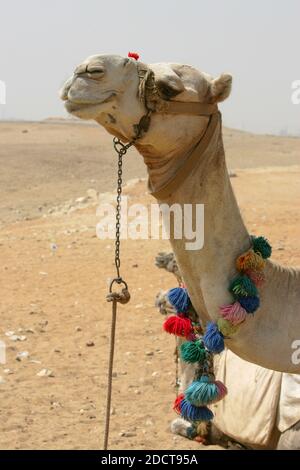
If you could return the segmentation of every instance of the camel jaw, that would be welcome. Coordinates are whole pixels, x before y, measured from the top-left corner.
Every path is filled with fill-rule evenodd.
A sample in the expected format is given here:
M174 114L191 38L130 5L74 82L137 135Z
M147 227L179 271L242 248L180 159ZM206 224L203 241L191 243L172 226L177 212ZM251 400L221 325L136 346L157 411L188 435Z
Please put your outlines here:
M108 95L104 100L91 102L75 102L69 99L65 100L64 103L65 109L66 109L68 113L72 114L78 117L81 117L82 112L85 116L86 112L90 114L97 110L97 111L98 112L94 114L99 114L100 109L98 109L101 105L105 104L111 100L116 94L114 92Z

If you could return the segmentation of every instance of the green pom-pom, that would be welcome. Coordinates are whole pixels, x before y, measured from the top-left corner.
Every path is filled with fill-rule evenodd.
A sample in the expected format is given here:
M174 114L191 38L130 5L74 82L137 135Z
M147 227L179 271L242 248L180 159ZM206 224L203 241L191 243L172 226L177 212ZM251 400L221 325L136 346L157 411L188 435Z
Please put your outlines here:
M200 362L201 363L205 361L206 357L206 351L202 341L198 340L199 341L188 341L183 343L180 347L180 355L183 361L190 363Z
M252 297L258 296L258 292L256 287L254 283L252 282L250 278L245 275L241 275L243 276L238 276L233 279L229 287L229 291L233 294L235 298L251 296Z
M252 236L251 239L252 237L253 250L257 253L259 253L262 257L262 258L266 259L270 257L272 252L272 248L267 239L262 236L258 237Z

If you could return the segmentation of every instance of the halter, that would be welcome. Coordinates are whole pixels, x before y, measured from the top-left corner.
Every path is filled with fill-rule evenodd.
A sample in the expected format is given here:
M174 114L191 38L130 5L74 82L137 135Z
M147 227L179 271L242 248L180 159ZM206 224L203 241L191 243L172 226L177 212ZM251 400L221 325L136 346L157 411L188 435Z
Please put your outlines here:
M145 134L149 129L151 122L151 116L153 113L178 115L183 115L204 116L209 117L209 121L206 130L187 159L173 176L163 185L154 191L150 179L148 182L148 188L151 195L158 199L166 199L188 176L207 147L217 127L221 115L216 104L211 104L196 102L167 101L160 96L156 85L154 72L145 64L138 62L137 64L139 80L139 97L146 109L146 113L142 117L137 125L134 126L135 132L135 136L131 143L133 144Z

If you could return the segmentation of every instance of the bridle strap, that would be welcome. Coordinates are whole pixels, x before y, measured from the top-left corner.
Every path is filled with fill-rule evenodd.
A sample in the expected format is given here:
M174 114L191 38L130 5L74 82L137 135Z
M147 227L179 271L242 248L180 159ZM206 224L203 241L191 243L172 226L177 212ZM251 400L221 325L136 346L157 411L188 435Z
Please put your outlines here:
M151 195L160 200L167 199L186 179L197 165L201 156L207 148L211 139L213 136L219 123L221 122L221 114L222 113L218 112L211 115L208 125L204 134L191 153L188 158L178 169L174 176L170 179L164 185L154 191L149 178L148 182L148 188Z
M155 73L145 64L137 62L137 67L139 79L139 96L145 107L147 112L135 127L136 135L130 144L133 144L148 131L151 120L151 115L156 114L186 115L201 116L209 117L209 122L204 134L191 153L187 160L183 162L173 177L165 184L161 187L155 190L152 187L150 179L148 182L148 188L151 195L158 199L165 199L172 194L187 177L196 165L200 157L207 148L220 120L221 115L216 104L193 102L167 101L161 97L155 83Z
M160 113L171 114L179 114L199 116L209 116L213 114L218 112L218 108L216 104L211 104L196 102L190 102L168 101L163 101L158 104L156 108L156 112Z

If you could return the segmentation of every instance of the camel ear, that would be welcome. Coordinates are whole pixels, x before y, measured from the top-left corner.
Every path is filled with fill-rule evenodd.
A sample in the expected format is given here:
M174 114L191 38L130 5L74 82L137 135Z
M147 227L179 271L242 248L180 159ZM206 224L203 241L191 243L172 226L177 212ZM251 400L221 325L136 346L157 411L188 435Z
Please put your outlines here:
M210 103L215 103L223 101L229 96L231 91L232 85L232 76L229 74L221 74L219 77L213 80L212 81L210 85Z
M173 98L184 91L184 86L182 81L180 78L172 69L168 68L167 70L159 70L155 72L155 83L158 90L159 95L165 100L169 100Z

